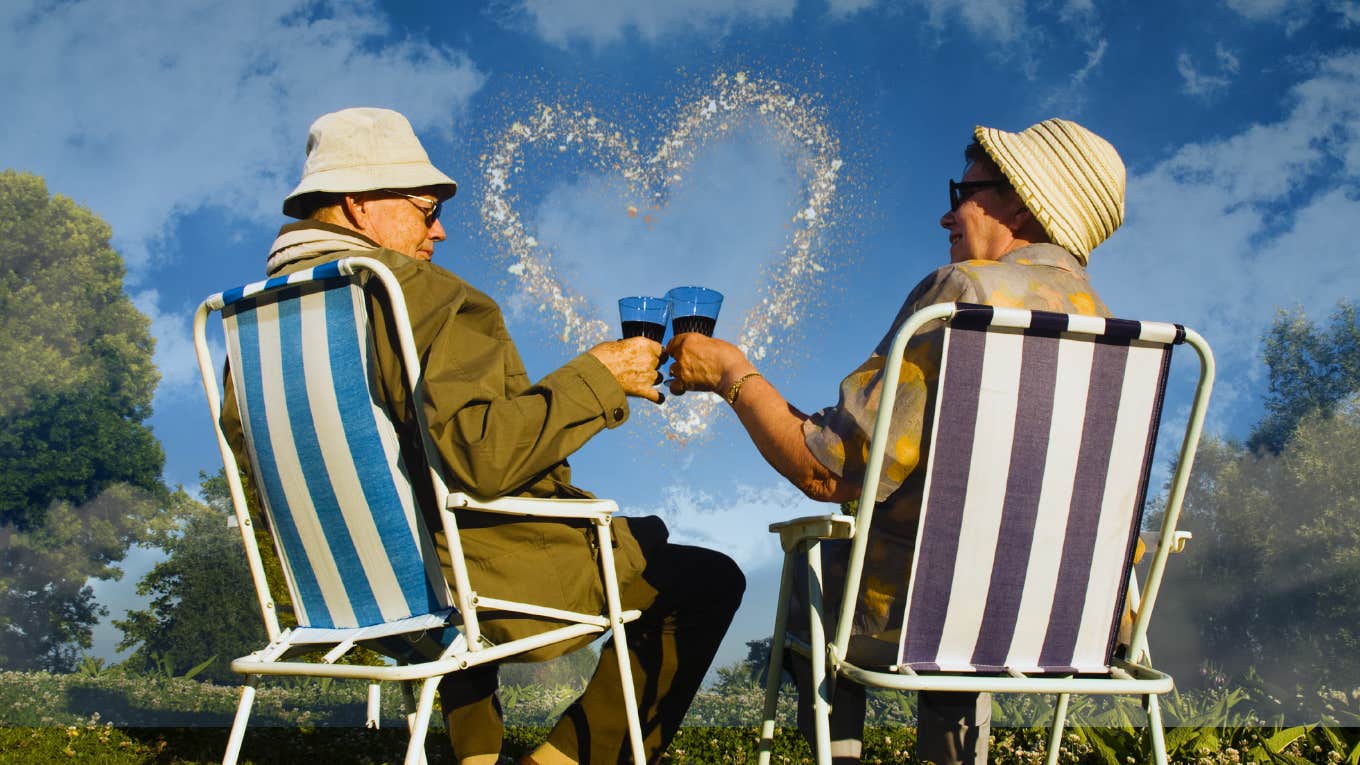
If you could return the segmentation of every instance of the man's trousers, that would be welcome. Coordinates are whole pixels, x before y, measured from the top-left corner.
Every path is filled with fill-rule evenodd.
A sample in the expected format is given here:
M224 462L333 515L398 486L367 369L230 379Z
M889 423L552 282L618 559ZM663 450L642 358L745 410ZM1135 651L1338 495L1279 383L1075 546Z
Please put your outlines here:
M657 761L671 741L704 677L741 600L746 585L741 571L730 558L713 550L665 543L647 550L645 569L621 590L622 608L643 610L639 619L626 625L627 642L648 763ZM578 762L605 765L632 761L614 641L610 639L603 647L597 668L582 695L569 707L541 747L531 755L541 765ZM453 673L442 679L439 688L454 753L460 765L493 765L499 756L503 727L501 711L496 698L497 668L493 665ZM580 645L563 647L560 655Z

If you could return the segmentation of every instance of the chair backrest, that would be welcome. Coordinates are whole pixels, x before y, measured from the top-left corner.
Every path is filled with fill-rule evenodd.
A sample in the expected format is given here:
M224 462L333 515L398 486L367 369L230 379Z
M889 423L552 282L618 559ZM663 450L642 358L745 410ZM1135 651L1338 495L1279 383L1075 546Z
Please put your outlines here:
M415 496L393 423L374 391L375 363L363 278L350 259L221 293L204 302L208 309L221 309L230 370L251 464L300 626L330 628L369 627L450 609L453 601ZM366 261L365 269L382 269L381 263ZM393 289L395 279L375 279Z
M1186 340L1187 331L1178 325L959 304L928 309L946 320L915 553L910 568L896 664L914 670L964 672L1103 672L1110 668L1153 460L1172 347ZM1180 461L1187 472L1195 444L1188 437ZM1195 411L1201 420L1208 393L1204 387ZM1174 529L1180 493L1166 520ZM905 337L893 344L895 354L905 347ZM1203 360L1208 348L1194 335Z

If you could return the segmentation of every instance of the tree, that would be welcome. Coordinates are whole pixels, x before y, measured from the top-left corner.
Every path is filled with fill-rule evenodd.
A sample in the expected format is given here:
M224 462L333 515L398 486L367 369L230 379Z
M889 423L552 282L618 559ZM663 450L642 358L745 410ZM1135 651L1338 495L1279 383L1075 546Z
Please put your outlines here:
M94 214L61 195L49 196L42 178L13 171L0 172L0 381L0 548L0 667L70 670L80 649L90 646L91 627L103 612L85 583L91 578L115 578L121 574L116 565L156 519L168 496L159 478L165 456L145 423L157 379L148 319L136 310L123 292L124 263L110 244L111 228Z
M1207 436L1201 445L1183 511L1181 527L1194 533L1196 539L1170 565L1151 644L1180 676L1206 659L1232 676L1254 669L1271 682L1314 686L1324 666L1329 686L1360 686L1360 512L1360 459L1354 448L1360 441L1360 329L1353 304L1339 304L1326 332L1299 314L1281 314L1262 343L1270 374L1267 412L1246 444Z
M177 520L173 527L162 530L154 540L169 556L147 573L138 585L138 594L151 598L149 609L128 612L126 619L113 622L124 633L118 649L136 649L126 662L134 668L150 669L167 664L182 671L216 657L200 676L219 682L233 682L238 678L230 669L230 661L264 645L266 637L255 592L242 547L240 530L228 522L234 515L223 471L212 477L201 473L204 502L199 502L179 491L171 511Z
M1262 449L1278 454L1304 416L1316 410L1328 415L1335 406L1360 388L1360 324L1355 303L1342 301L1330 317L1330 332L1311 322L1301 310L1291 312L1280 311L1263 341L1263 358L1269 369L1269 392L1265 401L1267 414L1255 427L1247 444L1253 451Z

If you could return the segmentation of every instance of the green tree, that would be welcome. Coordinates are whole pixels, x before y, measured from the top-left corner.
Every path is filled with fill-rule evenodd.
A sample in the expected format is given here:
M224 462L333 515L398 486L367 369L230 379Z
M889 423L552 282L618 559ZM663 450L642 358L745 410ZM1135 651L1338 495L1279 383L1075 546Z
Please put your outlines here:
M1360 324L1355 303L1342 301L1331 315L1329 329L1313 323L1300 309L1290 312L1280 311L1263 341L1263 358L1269 369L1269 391L1265 401L1267 414L1255 427L1248 441L1251 450L1263 449L1278 454L1304 416L1316 410L1328 415L1338 403L1360 388Z
M1316 325L1299 313L1281 313L1263 340L1263 357L1269 369L1268 411L1245 444L1209 436L1202 441L1180 523L1196 538L1171 564L1154 628L1153 645L1170 668L1186 679L1206 661L1234 676L1255 669L1269 681L1285 684L1315 684L1324 671L1330 686L1360 686L1360 545L1360 462L1354 447L1360 440L1360 329L1354 304L1340 303L1326 328Z
M148 319L136 310L123 292L124 263L110 244L111 228L94 214L61 195L49 196L42 178L9 170L0 173L0 381L0 548L0 667L70 670L80 649L89 647L92 626L105 611L94 600L88 579L120 577L117 562L154 522L167 496L159 478L164 458L160 446L145 424L157 379Z
M150 598L149 609L128 612L126 619L113 622L124 633L118 649L136 649L126 662L134 668L151 669L166 664L182 671L216 656L200 677L226 683L240 679L230 670L230 661L264 645L266 637L238 526L229 523L234 516L224 474L220 471L213 477L201 473L204 502L198 502L182 492L176 494L172 510L176 523L160 531L153 540L169 557L153 567L138 584L138 594Z

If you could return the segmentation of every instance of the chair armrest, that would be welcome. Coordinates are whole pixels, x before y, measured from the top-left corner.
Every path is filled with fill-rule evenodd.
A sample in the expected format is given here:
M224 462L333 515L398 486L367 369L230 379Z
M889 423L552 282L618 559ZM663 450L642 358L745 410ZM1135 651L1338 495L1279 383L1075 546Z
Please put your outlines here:
M852 516L840 514L828 514L815 516L806 516L772 524L768 527L770 532L779 534L782 548L787 552L792 551L800 542L812 539L848 539L854 534L855 522Z
M1170 553L1180 553L1184 551L1187 541L1193 537L1192 532L1179 530L1175 532L1170 549ZM1158 547L1160 539L1160 532L1148 531L1150 532L1141 532L1140 536L1149 553L1154 553Z
M446 503L446 509L466 509L511 515L602 520L608 520L618 509L615 501L603 499L552 499L509 497L490 500L482 500L463 493L450 493Z

